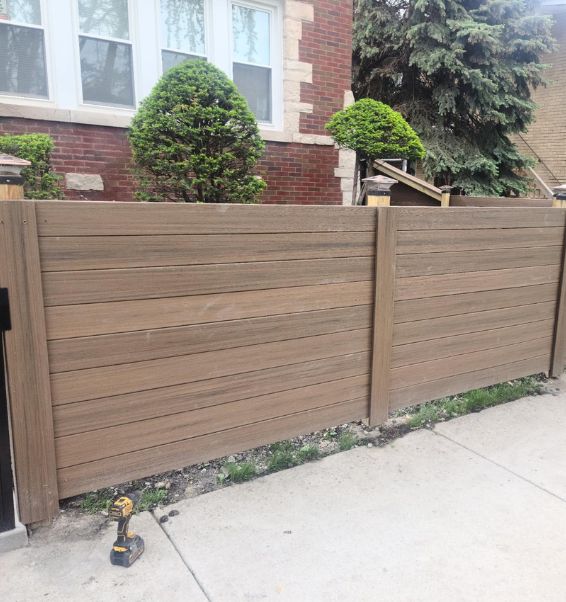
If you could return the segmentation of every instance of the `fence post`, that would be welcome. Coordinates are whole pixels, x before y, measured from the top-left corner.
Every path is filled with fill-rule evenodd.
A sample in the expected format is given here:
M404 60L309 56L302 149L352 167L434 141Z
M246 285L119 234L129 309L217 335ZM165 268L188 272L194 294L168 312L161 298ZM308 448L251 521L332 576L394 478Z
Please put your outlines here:
M370 426L375 426L387 420L389 412L389 399L390 377L393 335L393 320L398 210L390 207L381 207L377 209L375 291L373 345L370 408L370 414L369 418Z
M22 169L31 165L31 162L14 156L0 154L0 201L9 200L19 200L24 198L23 178L21 174Z
M550 376L557 379L562 373L566 367L566 233L563 241L562 258L561 277L555 322L553 348L550 372Z
M35 207L35 203L28 201L2 201L0 205L0 286L8 289L12 329L5 333L5 351L16 482L20 520L26 524L43 521L56 515L58 511L58 497L53 423L45 321Z

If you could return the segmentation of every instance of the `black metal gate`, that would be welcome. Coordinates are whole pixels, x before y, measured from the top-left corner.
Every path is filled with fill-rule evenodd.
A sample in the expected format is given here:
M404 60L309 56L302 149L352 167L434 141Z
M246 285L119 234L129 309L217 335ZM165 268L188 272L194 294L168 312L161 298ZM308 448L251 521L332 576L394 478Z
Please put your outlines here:
M0 533L15 528L15 522L12 466L8 408L7 393L6 370L4 355L4 333L11 329L7 289L0 289Z

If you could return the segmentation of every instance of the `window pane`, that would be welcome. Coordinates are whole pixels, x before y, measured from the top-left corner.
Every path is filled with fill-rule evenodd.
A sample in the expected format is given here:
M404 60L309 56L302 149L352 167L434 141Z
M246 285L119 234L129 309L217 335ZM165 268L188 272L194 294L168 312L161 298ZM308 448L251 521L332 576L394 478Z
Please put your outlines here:
M205 25L204 0L161 0L161 11L162 45L166 48L191 53L204 55L206 51L205 44Z
M271 97L271 69L234 63L233 68L234 81L247 100L253 113L259 121L269 122L272 120Z
M233 27L234 60L243 62L266 65L270 65L270 15L268 12L236 5L232 5Z
M162 51L163 72L165 72L169 69L187 60L192 60L199 59L203 60L202 57L180 53L168 51Z
M79 0L79 13L80 29L81 33L90 34L103 37L109 37L123 39L129 39L128 8L128 4L127 0Z
M48 97L46 69L45 64L44 41L43 31L31 28L0 24L0 92L43 97Z
M41 25L41 21L40 0L0 0L0 19L6 19L23 23L37 25Z
M134 106L134 100L132 66L131 46L127 44L97 40L88 38L80 37L80 52L83 94L83 99L88 102Z

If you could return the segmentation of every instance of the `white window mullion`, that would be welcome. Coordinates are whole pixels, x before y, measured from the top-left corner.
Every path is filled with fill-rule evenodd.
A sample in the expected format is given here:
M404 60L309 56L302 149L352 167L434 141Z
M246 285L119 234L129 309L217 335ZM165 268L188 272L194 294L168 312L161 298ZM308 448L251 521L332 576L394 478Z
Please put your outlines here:
M76 53L75 34L72 5L72 0L44 0L44 6L46 22L46 32L49 60L49 73L51 77L52 100L54 100L58 108L65 109L75 109L80 101L79 91L76 85L75 73L77 73L76 64L78 58Z
M135 34L134 40L134 67L138 104L149 94L161 75L161 70L159 46L159 24L160 20L158 0L145 0L142 8L139 2L134 2L132 9L132 21Z
M232 71L231 46L232 42L231 29L231 19L230 15L231 7L230 0L211 0L211 7L214 17L211 21L211 36L212 40L211 49L211 61L222 70L232 79Z

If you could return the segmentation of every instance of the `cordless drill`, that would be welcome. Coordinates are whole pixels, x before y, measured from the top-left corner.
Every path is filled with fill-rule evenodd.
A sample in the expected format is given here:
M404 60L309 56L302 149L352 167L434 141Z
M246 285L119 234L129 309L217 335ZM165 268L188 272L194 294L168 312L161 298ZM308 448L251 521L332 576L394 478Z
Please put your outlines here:
M110 557L111 564L127 567L131 566L144 551L144 541L140 536L128 530L130 521L134 506L134 502L130 497L122 496L115 499L109 509L109 517L114 520L118 521L117 534L117 538L111 550Z

